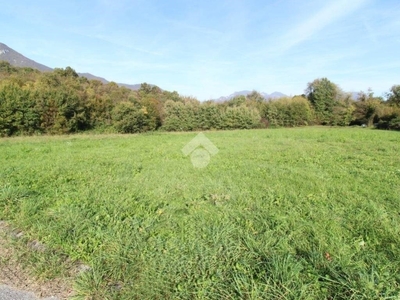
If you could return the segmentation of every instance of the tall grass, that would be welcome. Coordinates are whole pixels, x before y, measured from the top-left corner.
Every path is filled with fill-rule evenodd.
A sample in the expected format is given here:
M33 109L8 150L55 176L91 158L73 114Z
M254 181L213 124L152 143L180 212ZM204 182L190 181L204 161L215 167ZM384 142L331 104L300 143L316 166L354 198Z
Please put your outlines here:
M91 268L77 277L75 288L78 299L376 299L398 299L400 287L400 137L399 133L361 129L302 128L288 129L210 132L204 134L220 149L205 169L195 169L181 150L197 133L161 133L125 136L114 135L92 136L35 137L0 140L0 218L8 221L25 232L26 238L44 243L48 250L27 255L42 275L57 276L63 267L60 262L66 259L87 263Z

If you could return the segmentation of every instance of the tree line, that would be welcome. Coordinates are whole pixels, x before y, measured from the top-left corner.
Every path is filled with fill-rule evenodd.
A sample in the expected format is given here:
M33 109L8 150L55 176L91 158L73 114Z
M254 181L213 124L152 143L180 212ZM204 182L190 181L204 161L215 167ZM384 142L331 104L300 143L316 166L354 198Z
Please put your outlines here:
M175 131L242 129L274 127L288 127L312 125L330 125L339 126L358 125L375 126L382 129L393 129L400 130L400 85L393 86L387 94L386 99L375 97L372 91L360 92L357 100L353 100L350 95L345 93L335 84L325 78L317 79L308 84L304 94L272 100L266 100L256 91L246 96L239 96L224 102L209 101L201 102L194 98L181 96L176 92L169 92L145 83L136 92L113 83L104 84L97 80L90 80L79 76L71 67L55 69L51 72L42 72L29 68L16 68L5 62L0 62L0 136L40 134L66 134L90 130L100 132L134 133L158 130Z

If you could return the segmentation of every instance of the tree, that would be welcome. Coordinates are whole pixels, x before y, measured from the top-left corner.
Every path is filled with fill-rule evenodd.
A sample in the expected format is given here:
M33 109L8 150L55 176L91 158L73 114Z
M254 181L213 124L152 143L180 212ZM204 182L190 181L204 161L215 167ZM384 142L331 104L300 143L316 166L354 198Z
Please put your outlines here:
M0 73L4 73L8 75L12 73L15 73L19 70L11 65L9 62L4 61L0 61Z
M240 106L241 105L245 103L246 101L246 97L242 95L238 95L240 96L237 96L227 101L226 104L230 107Z
M333 114L331 122L332 125L337 126L348 126L351 122L352 121L354 116L353 115L355 108L353 104L353 100L350 99L349 95L347 98L339 100L337 104L333 109Z
M148 114L145 108L139 108L135 106L132 102L121 102L114 106L112 113L113 120L114 122L114 126L118 132L123 133L134 133L143 132L149 130L149 124L152 122L149 119Z
M161 94L162 92L162 90L158 87L154 85L151 85L146 83L142 83L139 90L138 89L139 94Z
M305 97L299 96L295 96L292 98L281 98L277 100L271 101L266 102L263 106L262 111L262 117L266 119L271 126L278 127L282 126L286 127L301 126L308 125L313 123L313 112L309 101Z
M53 72L53 73L58 75L62 77L67 77L78 78L79 76L74 69L70 67L66 67L65 69L59 68L55 68Z
M251 93L246 96L246 98L248 101L257 103L261 103L265 101L264 97L258 92L256 91L252 91Z
M306 96L312 105L315 111L317 119L320 124L329 124L333 115L334 107L338 104L338 100L339 100L342 93L338 86L330 81L326 78L320 78L322 79L317 79L310 83L309 82L307 88L305 91Z
M223 129L249 129L259 127L261 118L259 112L256 108L250 108L244 105L232 107L227 107L222 117L222 123Z
M35 99L32 95L29 90L25 90L13 83L0 86L0 136L10 136L14 134L31 134L39 130L39 126L40 120L39 115L35 107Z
M393 85L389 93L387 94L388 98L388 102L392 105L399 106L400 108L400 85Z
M375 122L378 122L383 108L384 106L382 97L375 97L371 89L369 88L368 93L360 92L357 100L355 103L354 118L355 116L354 124L366 124L371 127Z
M198 114L199 103L194 101L176 102L172 100L167 100L164 105L165 117L164 121L163 128L168 131L189 131L197 129L199 127L197 118Z
M198 129L204 130L217 129L221 129L223 125L223 107L222 105L218 105L212 102L203 102L200 106L198 112L198 123L199 127Z

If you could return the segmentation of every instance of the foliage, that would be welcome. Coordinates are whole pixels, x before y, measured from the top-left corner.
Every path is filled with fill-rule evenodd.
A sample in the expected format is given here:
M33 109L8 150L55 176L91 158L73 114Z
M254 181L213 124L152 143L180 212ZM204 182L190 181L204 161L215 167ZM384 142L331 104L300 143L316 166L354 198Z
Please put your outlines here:
M400 107L400 85L393 85L389 92L387 96L388 96L388 102L393 105L398 106Z
M121 133L137 133L152 130L154 130L156 125L147 111L145 107L140 108L136 107L133 103L129 102L120 102L113 107L112 115L113 123L117 131Z
M379 121L379 118L384 107L383 99L379 97L374 97L373 91L369 90L368 93L360 92L357 101L355 102L354 121L353 123L358 124L365 124L370 127L371 126Z
M233 98L228 100L225 104L231 107L239 106L246 103L246 97L242 95L234 97Z
M112 82L105 84L96 80L90 80L80 77L73 68L57 68L50 72L42 73L33 69L12 67L8 62L0 62L0 136L42 134L67 134L85 131L133 133L158 130L177 131L210 130L243 129L266 127L291 127L317 124L341 126L365 124L383 129L397 129L396 120L398 116L400 90L398 85L393 86L387 96L387 101L373 95L372 91L361 93L359 99L355 101L341 91L337 85L325 78L316 79L308 84L305 95L266 101L260 93L254 91L246 96L238 96L224 102L209 101L201 102L191 97L182 97L176 92L165 91L156 86L145 83L141 84L139 90L131 90Z
M329 124L333 114L334 107L336 106L340 96L341 92L338 86L330 81L326 78L319 79L315 79L312 83L308 83L307 88L305 92L307 97L314 108L316 113L317 121L321 124Z
M165 117L163 128L168 131L189 131L197 129L198 126L196 117L198 108L198 103L190 101L182 102L176 102L171 100L167 100L164 105Z
M197 101L190 100L183 103L181 102L167 101L164 106L165 114L165 118L163 128L168 131L184 131L199 130L222 129L246 129L255 128L260 125L260 115L257 109L242 104L238 106L226 105L218 105L206 102L201 104Z
M14 83L6 83L0 86L0 136L10 136L16 134L30 134L39 131L40 118L39 113L36 108L36 105L33 97L30 91L22 88Z
M400 114L400 107L392 106L393 105L387 106L382 105L379 112L379 119L378 119L376 124L375 124L378 129L385 129L400 130L399 124Z
M399 130L400 130L400 115L395 116L397 117L392 118L389 122L389 124L388 129Z
M251 93L246 96L246 101L249 102L257 103L261 103L265 101L264 97L258 92L256 91L252 91Z
M176 93L163 92L157 87L143 84L139 91L132 91L113 82L105 84L95 80L90 81L80 76L70 67L63 69L56 68L51 72L42 73L26 68L15 68L4 62L0 63L0 75L2 94L0 109L2 114L0 124L2 135L44 133L59 134L76 132L101 128L115 128L121 132L127 133L154 130L161 126L163 111L162 101L169 97L176 99L180 95ZM126 103L134 103L135 109Z
M331 119L329 123L332 125L337 126L348 126L353 121L354 117L355 106L349 96L347 97L339 100L333 108L332 115Z
M10 63L9 63L5 61L0 61L0 71L2 74L11 75L9 74L18 72L18 68L11 66Z
M259 126L261 117L257 109L248 107L244 105L239 105L241 106L227 107L223 115L222 114L223 129L248 129L255 128Z
M289 127L309 125L313 123L313 112L311 107L307 99L301 96L296 96L292 98L282 98L275 100L270 100L269 102L265 103L262 109L262 117L268 120L269 125L275 127Z
M197 120L198 128L203 130L207 130L224 129L224 108L222 105L218 105L212 102L206 102L199 105Z

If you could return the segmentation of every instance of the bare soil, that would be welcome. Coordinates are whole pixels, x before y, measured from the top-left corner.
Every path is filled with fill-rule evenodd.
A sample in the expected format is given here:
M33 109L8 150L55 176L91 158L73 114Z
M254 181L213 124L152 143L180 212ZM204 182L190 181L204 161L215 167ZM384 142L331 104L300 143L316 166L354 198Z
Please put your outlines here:
M0 285L5 285L11 287L11 288L34 293L39 298L53 297L57 299L67 299L72 295L71 278L57 278L45 281L35 278L29 269L22 267L22 264L18 261L15 249L12 244L12 238L18 238L18 234L12 231L6 222L0 220ZM37 242L33 241L33 245L37 245Z

